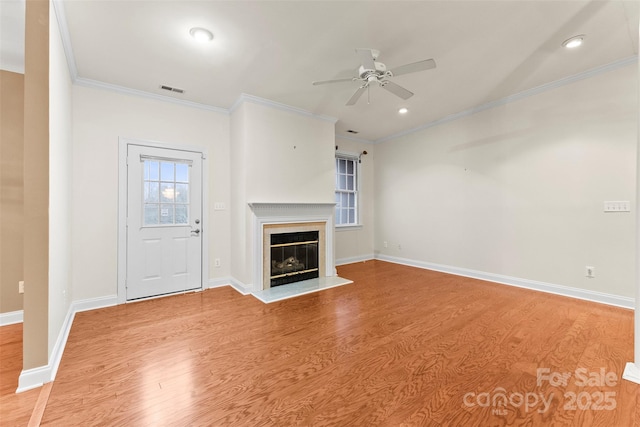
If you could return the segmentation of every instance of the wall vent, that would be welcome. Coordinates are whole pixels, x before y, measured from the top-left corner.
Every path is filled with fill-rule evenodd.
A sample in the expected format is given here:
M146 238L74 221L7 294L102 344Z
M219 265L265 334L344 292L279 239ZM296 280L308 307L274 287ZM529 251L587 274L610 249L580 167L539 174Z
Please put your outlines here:
M172 87L165 85L161 85L160 87L161 89L173 92L180 93L180 94L184 93L184 89L181 89Z

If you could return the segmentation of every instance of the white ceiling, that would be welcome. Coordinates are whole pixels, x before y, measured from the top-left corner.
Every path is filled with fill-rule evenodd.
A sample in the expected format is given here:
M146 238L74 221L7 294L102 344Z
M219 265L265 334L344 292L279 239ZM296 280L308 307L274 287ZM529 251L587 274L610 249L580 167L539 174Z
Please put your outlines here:
M512 0L486 1L188 1L183 0L131 1L68 0L63 2L78 77L227 109L244 93L275 101L322 115L338 118L336 133L342 136L348 128L359 131L358 137L374 141L513 94L638 55L638 1L534 1ZM433 57L438 68L392 79L416 94L406 102L379 87L371 88L369 105L366 93L354 107L344 106L359 84L350 82L312 87L311 81L355 76L360 60L353 49L361 47L380 49L380 58L389 68ZM202 46L189 37L189 29L197 25L210 29L215 35L214 41ZM585 45L569 52L560 43L576 34L586 34ZM184 89L182 96L161 90L160 84ZM411 111L402 117L396 113L402 105Z
M24 73L24 28L25 0L0 0L0 69L18 73Z

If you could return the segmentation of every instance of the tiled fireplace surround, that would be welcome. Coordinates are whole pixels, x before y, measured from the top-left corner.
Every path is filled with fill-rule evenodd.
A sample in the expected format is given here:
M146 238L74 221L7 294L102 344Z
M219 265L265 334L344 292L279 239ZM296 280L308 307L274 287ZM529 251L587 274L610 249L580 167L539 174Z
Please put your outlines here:
M271 265L269 247L271 233L318 230L320 235L319 256L320 267L319 276L324 277L336 276L334 256L334 203L248 203L253 213L253 292L269 288L269 279L267 275Z

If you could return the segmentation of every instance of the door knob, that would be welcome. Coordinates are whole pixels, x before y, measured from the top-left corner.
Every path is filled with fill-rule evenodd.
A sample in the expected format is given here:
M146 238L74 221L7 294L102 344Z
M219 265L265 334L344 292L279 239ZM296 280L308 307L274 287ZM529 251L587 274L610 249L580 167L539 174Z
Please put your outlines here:
M192 230L191 233L195 233L197 236L200 232L200 229L194 229L196 230Z

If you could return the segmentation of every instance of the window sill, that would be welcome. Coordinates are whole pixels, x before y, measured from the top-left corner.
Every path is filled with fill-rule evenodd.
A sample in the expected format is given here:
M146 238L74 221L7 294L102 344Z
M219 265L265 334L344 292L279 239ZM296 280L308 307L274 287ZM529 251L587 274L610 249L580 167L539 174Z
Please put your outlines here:
M359 230L363 228L363 225L361 224L356 224L354 225L336 225L335 227L335 231L350 231Z

